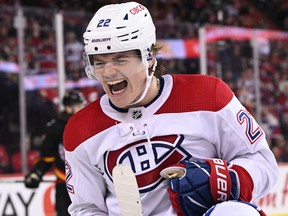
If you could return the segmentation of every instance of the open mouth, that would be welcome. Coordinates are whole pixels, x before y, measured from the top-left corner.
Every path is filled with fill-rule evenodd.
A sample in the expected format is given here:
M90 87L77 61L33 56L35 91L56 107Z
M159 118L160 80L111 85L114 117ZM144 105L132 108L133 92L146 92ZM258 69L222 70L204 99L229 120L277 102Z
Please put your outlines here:
M108 81L107 83L112 94L114 95L118 95L125 91L126 87L127 89L127 84L128 84L126 80L123 79L121 80Z

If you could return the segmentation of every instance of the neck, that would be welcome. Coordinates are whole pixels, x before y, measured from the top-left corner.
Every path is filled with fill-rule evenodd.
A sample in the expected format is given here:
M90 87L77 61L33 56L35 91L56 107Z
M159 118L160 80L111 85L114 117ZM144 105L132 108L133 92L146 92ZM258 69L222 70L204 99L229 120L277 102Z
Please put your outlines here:
M143 100L142 99L139 103L133 104L134 105L129 107L138 107L143 106L150 103L158 94L160 87L160 83L159 79L154 76L153 75L150 86L146 95Z

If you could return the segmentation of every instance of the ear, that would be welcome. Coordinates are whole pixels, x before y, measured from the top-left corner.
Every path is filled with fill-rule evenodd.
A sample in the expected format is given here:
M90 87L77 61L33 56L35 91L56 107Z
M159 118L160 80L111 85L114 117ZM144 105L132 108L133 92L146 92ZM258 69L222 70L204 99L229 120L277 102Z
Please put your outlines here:
M150 68L154 65L156 58L155 54L153 51L151 54L151 59L148 63L148 68Z

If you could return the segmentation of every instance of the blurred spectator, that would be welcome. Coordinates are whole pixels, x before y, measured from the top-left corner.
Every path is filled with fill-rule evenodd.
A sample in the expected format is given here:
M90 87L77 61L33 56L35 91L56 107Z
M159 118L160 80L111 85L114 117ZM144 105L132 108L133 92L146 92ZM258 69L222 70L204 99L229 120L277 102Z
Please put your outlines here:
M287 142L281 134L278 135L273 138L272 139L272 146L271 148L275 156L277 161L280 162L287 162L288 160Z
M10 162L9 155L5 147L5 146L0 144L0 174L3 174L8 173L12 170L10 170Z
M288 146L288 109L287 109L283 111L279 118L280 122L281 133L282 133L286 141L286 142Z
M237 87L240 88L245 88L247 92L247 96L249 99L250 100L254 101L255 99L255 82L254 73L252 68L247 68L243 70L238 80L237 81Z
M16 173L22 173L22 157L21 152L20 150L13 153L12 158L12 164L13 172ZM39 151L35 150L32 150L28 149L27 154L27 165L29 170L32 169L32 168L36 161L39 157Z
M65 50L65 60L67 64L74 63L74 62L79 63L82 59L82 55L84 50L84 46L82 42L80 42L76 36L76 33L72 31L70 31L66 33Z
M73 1L53 1L41 0L37 1L21 0L27 21L27 27L25 31L25 62L28 75L38 75L42 73L57 73L56 44L54 22L54 12L62 10L64 16L65 56L66 78L74 84L86 77L83 67L82 58L83 45L82 34L91 17L98 8L108 3L127 2L125 0ZM238 0L221 1L205 0L184 0L180 3L176 0L162 0L158 1L138 0L149 8L157 26L157 35L159 39L167 38L190 39L197 38L199 27L212 24L258 28L277 29L277 25L284 30L288 29L288 20L287 15L288 3L284 0L269 1L265 0L242 1ZM267 135L274 137L279 131L284 137L288 147L288 132L286 128L286 109L288 109L288 90L283 89L283 84L288 78L288 43L284 41L270 41L261 38L260 60L261 102L263 107L262 112L263 123L267 129ZM255 112L255 83L253 71L252 50L250 41L236 41L229 40L208 44L207 56L208 68L208 74L219 76L227 83L251 113ZM18 74L4 73L0 71L0 98L5 101L5 106L0 107L0 122L1 126L0 141L6 148L9 155L19 150L19 115L18 92ZM46 121L54 116L57 111L57 89L39 89L34 91L27 91L27 114L28 132L31 137L31 149L37 149L39 144L39 137L43 130ZM11 1L0 1L0 61L18 63L18 47L16 30L13 25L15 9ZM199 59L164 59L165 65L168 73L200 73ZM89 101L93 101L104 93L95 86L82 88L83 92ZM274 21L274 25L261 15L267 12ZM279 157L279 161L286 158ZM277 145L275 152L279 150Z

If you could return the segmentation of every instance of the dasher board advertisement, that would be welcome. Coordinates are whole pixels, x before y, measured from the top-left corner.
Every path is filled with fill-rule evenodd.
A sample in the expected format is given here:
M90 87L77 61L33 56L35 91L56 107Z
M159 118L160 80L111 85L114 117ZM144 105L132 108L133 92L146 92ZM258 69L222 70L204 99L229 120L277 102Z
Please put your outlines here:
M0 215L5 216L55 216L55 212L54 208L55 202L55 193L54 176L51 174L43 176L44 182L41 182L39 188L35 189L26 189L23 181L24 177L19 175L0 175ZM267 215L268 216L288 216L288 163L279 164L280 174L278 181L271 192L256 202L255 204L262 208Z

